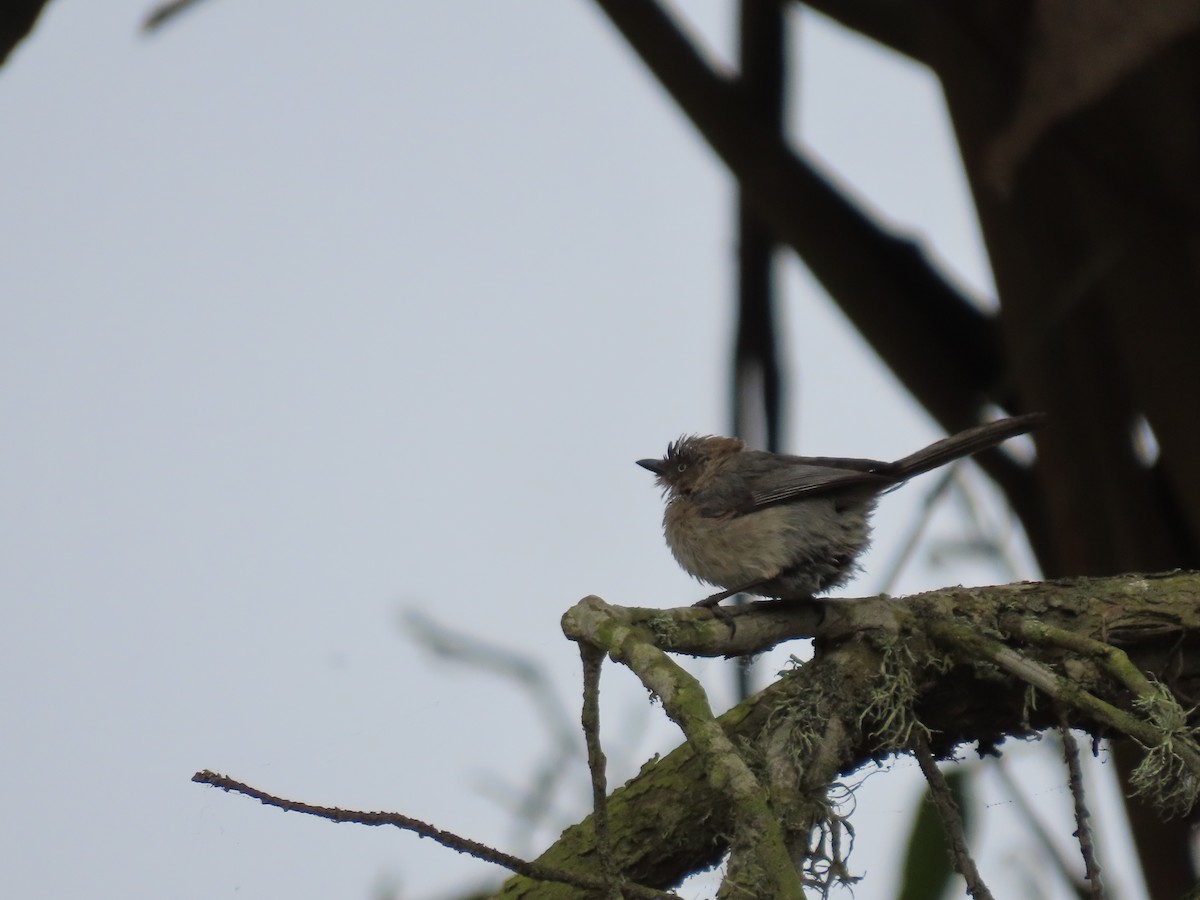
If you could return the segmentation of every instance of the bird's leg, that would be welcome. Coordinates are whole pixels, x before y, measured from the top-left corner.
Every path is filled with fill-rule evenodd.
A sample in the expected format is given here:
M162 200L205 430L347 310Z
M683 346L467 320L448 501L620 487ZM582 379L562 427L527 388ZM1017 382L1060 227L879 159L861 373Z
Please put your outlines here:
M702 607L715 610L722 601L737 594L751 592L753 588L758 587L771 579L762 578L764 579L758 579L733 589L725 590L711 595L693 604L695 607Z
M711 595L693 604L694 607L700 607L709 609L715 618L729 626L731 639L736 633L736 622L727 610L720 605L722 601L737 594L748 592L769 580L764 578L754 580L735 589L724 590Z
M733 590L726 590L711 595L694 603L693 607L700 607L712 609L718 606L724 600L740 592Z

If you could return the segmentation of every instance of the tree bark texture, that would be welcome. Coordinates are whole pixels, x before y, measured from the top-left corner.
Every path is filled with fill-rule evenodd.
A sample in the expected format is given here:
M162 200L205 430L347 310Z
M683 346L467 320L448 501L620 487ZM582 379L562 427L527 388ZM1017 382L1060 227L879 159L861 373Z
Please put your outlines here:
M733 610L738 626L732 643L727 626L703 610L622 609L588 597L564 616L564 631L575 640L598 640L615 659L628 660L637 641L685 655L745 654L801 637L815 638L815 657L716 720L744 760L771 789L771 804L785 819L798 809L819 807L831 786L866 764L909 748L914 728L922 729L935 753L943 758L966 746L983 754L994 753L1007 737L1023 737L1058 724L1059 715L1095 736L1126 740L1114 722L1148 740L1142 728L1151 718L1135 701L1145 686L1162 686L1187 709L1200 690L1200 573L1172 573L1017 584L983 588L950 588L902 599L874 598L809 604L757 603ZM666 889L691 873L716 863L728 849L736 815L725 791L688 742L665 757L647 763L639 775L611 795L608 806L614 864L625 877L644 885ZM590 819L571 827L538 860L548 865L570 866L598 874ZM498 897L572 898L589 896L578 889L515 877L506 883ZM1200 769L1200 752L1185 762Z

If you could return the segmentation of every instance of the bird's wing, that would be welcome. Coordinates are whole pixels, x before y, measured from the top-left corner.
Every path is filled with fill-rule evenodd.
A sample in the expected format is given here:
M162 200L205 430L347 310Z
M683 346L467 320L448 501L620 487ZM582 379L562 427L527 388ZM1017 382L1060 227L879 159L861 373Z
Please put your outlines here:
M754 509L801 499L859 489L882 491L894 484L896 479L888 473L891 464L875 460L834 458L776 457L775 464L757 467L750 479L750 497ZM789 464L780 466L778 462L785 460Z

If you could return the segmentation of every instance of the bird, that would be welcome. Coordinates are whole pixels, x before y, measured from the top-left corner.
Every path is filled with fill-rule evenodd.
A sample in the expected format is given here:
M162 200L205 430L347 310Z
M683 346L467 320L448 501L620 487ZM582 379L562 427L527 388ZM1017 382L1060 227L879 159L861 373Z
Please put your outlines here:
M741 439L711 435L685 435L670 444L664 457L637 460L637 464L653 473L666 498L663 526L666 543L682 568L697 579L723 589L694 604L714 609L725 598L742 593L783 600L809 599L845 583L857 569L857 560L870 542L870 517L881 495L924 473L1043 426L1045 414L1032 413L985 423L936 442L892 463L872 459L792 456L748 449Z

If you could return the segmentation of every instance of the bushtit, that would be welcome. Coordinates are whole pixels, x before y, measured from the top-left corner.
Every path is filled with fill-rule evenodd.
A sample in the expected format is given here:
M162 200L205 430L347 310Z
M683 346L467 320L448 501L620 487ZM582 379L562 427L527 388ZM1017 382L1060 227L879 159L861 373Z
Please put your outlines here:
M770 598L803 599L840 585L852 574L856 559L869 543L869 518L880 495L915 476L1039 427L1045 418L1037 412L980 425L944 439L895 462L847 458L801 457L745 449L742 440L717 436L685 436L670 444L663 459L639 459L638 464L654 473L667 498L664 520L665 539L678 563L694 577L725 589L695 604L712 608L729 596L744 592Z

